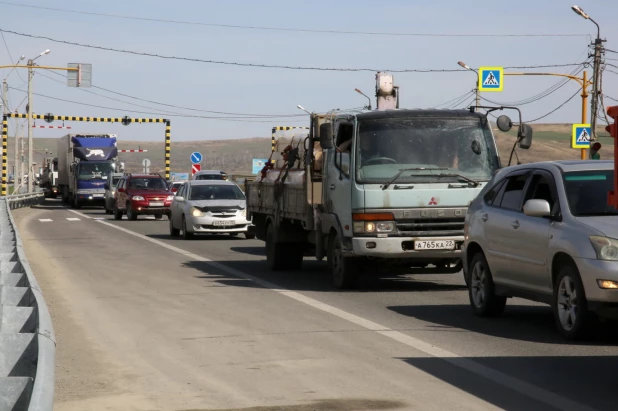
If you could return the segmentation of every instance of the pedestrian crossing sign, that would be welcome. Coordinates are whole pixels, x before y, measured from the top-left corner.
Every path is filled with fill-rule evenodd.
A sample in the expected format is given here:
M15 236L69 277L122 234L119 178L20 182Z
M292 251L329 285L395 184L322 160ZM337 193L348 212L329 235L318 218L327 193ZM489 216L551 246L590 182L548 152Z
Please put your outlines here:
M479 82L478 87L479 91L499 92L503 91L503 82L504 72L503 67L480 67L479 70Z
M572 124L572 143L571 147L577 149L586 148L590 148L591 134L591 128L590 124Z

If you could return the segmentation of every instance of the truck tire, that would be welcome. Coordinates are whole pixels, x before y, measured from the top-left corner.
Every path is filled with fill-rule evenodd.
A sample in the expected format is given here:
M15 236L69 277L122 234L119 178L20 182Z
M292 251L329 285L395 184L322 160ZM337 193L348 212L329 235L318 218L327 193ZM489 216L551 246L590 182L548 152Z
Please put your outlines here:
M327 255L327 259L330 272L333 277L333 284L335 288L340 290L352 288L355 284L358 272L357 267L357 263L355 259L350 257L344 257L342 254L342 246L338 235L335 234L330 236Z
M76 196L73 196L72 203L72 208L77 209L81 208L81 205L78 200Z

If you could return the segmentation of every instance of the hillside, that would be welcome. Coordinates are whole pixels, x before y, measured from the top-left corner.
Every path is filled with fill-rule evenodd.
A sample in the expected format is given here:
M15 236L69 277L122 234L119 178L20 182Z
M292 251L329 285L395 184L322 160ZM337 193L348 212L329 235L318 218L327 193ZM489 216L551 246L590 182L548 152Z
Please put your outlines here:
M200 151L204 157L201 169L221 169L229 173L251 173L252 158L266 158L270 155L271 137L257 137L257 138L171 142L171 166L173 172L189 172L191 164L189 157L193 151ZM518 150L520 161L525 163L538 161L580 158L580 150L570 148L571 124L543 124L533 126L534 134L532 147L528 150ZM163 173L164 161L164 142L146 142L118 141L119 149L146 149L148 153L120 153L121 161L125 162L126 170L134 172L142 170L141 161L147 157L152 163L150 171ZM507 163L514 140L514 132L503 133L493 128L503 164ZM50 138L35 138L35 162L39 165L46 156L45 149L50 150L53 156L57 156L56 139ZM603 146L601 153L602 159L613 159L613 139L603 130L599 130L600 141ZM9 173L12 173L14 141L9 137ZM25 152L27 157L27 140L24 139Z

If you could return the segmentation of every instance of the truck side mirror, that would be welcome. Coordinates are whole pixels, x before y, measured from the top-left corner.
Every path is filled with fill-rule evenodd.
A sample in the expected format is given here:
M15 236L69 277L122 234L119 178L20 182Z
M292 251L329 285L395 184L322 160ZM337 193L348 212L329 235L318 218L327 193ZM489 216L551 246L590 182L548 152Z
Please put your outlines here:
M332 125L330 123L320 124L320 145L322 149L332 149L333 147Z
M523 124L521 128L521 132L519 136L517 137L519 138L518 145L521 149L528 149L531 147L532 141L533 132L532 127L526 124Z
M502 131L503 132L507 132L511 130L513 124L511 120L508 116L504 115L503 115L499 117L498 118L496 122L498 129Z

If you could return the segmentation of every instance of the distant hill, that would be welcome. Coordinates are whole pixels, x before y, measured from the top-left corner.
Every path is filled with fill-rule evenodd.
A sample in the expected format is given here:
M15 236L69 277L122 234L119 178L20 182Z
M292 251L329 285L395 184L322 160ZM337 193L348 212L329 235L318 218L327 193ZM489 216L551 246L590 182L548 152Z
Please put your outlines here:
M230 173L251 173L252 158L269 158L271 147L271 138L256 137L240 139L189 141L176 142L172 139L171 152L171 167L173 172L189 172L191 167L190 154L194 151L200 151L204 157L201 169L220 169ZM532 147L528 150L518 150L520 161L527 163L537 161L580 158L580 150L570 148L571 124L538 124L533 126L534 133ZM147 157L152 163L149 171L164 173L164 141L151 142L121 141L117 143L120 149L146 149L148 153L121 153L120 157L128 171L137 172L142 170L141 161ZM45 149L51 150L52 156L57 156L56 138L34 138L35 162L40 165L46 156ZM494 131L503 163L507 163L514 140L514 130L508 133L502 133L494 127ZM607 135L604 129L599 129L598 133L602 146L601 155L603 159L613 159L613 139ZM12 173L14 141L9 137L9 173ZM27 139L24 139L24 153L27 158Z

